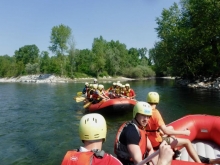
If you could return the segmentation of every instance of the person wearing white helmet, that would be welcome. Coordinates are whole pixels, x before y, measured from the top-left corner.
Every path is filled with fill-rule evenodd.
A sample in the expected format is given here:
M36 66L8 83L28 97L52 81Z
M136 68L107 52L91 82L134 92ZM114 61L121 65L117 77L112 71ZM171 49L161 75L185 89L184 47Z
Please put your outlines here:
M116 88L116 84L117 83L113 82L112 86L107 89L106 92L107 92L109 97L112 99L116 97L115 94Z
M82 91L82 93L86 95L87 91L89 87L89 83L87 82L85 82L85 85Z
M82 146L78 149L70 151L67 152L62 162L62 165L102 165L100 164L107 165L122 165L122 163L116 158L113 155L106 153L102 150L102 146L105 141L106 141L107 129L106 121L102 115L95 113L90 113L92 114L87 114L82 117L79 124L79 135L84 145Z
M117 98L121 97L121 85L122 85L119 80L116 84L115 93L115 97Z
M145 128L150 117L151 117L152 113L152 109L150 105L148 103L144 102L137 102L133 109L133 120L126 122L120 127L116 136L114 148L114 151L117 156L118 159L125 165L129 165L136 164L140 162L145 158L147 153L152 154L154 151L151 144L149 140L146 136ZM155 157L153 160L154 164L156 164L157 160Z
M173 127L167 126L166 126L164 121L160 113L156 108L156 107L159 102L159 94L156 92L149 92L147 95L147 102L151 105L152 109L152 117L150 118L146 127L146 130L148 137L150 140L154 149L158 149L162 141L164 140L170 143L174 140L174 137L176 135L183 135L188 136L190 135L190 131L189 130L185 130L179 131L173 129ZM191 143L188 139L184 138L175 138L178 141L177 146L177 147L184 146L188 152L189 156L196 162L201 163L201 162L196 152ZM175 150L175 153L174 158L178 157L181 151ZM167 135L165 136L161 135L163 134Z
M131 99L135 99L136 95L133 89L131 87L130 89L130 84L126 83L125 86L126 90L125 91L125 95L126 97Z
M96 77L93 82L93 84L98 84Z
M98 86L98 90L97 90L99 98L99 101L111 99L105 94L104 85L100 84Z

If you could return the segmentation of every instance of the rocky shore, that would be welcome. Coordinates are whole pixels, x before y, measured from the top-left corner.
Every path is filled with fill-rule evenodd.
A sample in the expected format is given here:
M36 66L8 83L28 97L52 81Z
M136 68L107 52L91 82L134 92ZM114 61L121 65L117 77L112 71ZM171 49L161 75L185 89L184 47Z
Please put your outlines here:
M196 80L195 80L192 82L191 80L183 79L178 79L177 77L176 82L176 83L182 86L188 87L189 88L204 89L209 89L220 90L220 77L219 77L215 79L209 78L203 78Z
M53 75L54 74L42 74L38 75L30 75L18 77L4 78L0 78L0 82L13 82L30 83L61 83L78 82L84 82L88 81L89 82L93 81L94 78L74 78L76 79L65 78ZM100 82L104 82L121 81L128 81L135 80L133 79L122 77L113 78L109 76L110 77L104 77L97 80Z

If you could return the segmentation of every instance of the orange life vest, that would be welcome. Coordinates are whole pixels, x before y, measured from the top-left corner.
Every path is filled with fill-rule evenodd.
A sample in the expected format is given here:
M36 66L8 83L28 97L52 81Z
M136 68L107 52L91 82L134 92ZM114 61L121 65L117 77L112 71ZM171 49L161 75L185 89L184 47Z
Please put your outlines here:
M127 146L124 145L119 141L121 133L125 127L126 127L130 124L134 125L140 137L139 146L141 150L142 155L142 159L144 159L146 155L147 151L147 141L146 134L145 130L140 129L131 121L123 123L121 127L119 129L116 135L116 137L114 145L114 153L118 156L124 159L128 159L132 161L132 160L129 153L127 149Z

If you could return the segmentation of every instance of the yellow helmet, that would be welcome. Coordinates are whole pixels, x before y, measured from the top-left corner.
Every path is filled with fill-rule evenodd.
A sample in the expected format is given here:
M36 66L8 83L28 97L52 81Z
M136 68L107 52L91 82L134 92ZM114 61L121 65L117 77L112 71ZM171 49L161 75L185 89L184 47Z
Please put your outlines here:
M89 87L92 88L93 86L93 84L89 84Z
M159 103L159 94L156 92L149 92L147 96L147 102L150 103L157 103L155 104Z
M152 109L151 105L145 102L141 101L140 101L136 103L133 109L133 117L134 119L137 113L138 113L149 116L152 116Z
M105 119L101 114L95 113L90 113L92 114L87 114L82 117L80 121L79 127L79 131L80 139L83 140L95 140L104 139L105 142L107 131L107 127Z

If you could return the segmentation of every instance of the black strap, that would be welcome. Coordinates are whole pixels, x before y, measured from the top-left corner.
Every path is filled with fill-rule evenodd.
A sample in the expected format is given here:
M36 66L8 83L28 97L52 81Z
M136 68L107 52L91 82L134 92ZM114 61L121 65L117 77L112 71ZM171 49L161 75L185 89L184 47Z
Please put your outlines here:
M98 158L102 158L101 159L104 157L105 153L105 151L103 150L94 149L90 151L94 152L94 156Z
M146 130L146 132L159 132L159 129L155 130Z

